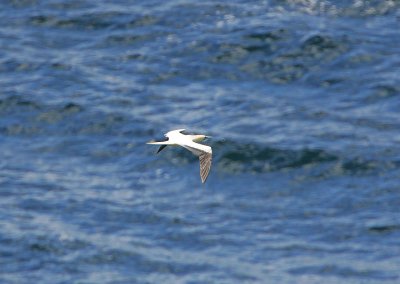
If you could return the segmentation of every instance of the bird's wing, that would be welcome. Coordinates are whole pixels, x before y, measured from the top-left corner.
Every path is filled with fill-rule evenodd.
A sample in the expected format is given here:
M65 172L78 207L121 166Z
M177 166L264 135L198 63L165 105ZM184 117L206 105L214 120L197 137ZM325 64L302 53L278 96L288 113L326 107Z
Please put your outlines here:
M190 140L187 140L182 143L176 143L179 145L187 149L193 153L194 155L199 156L204 153L212 153L212 150L210 146L205 145L194 142Z
M187 149L197 156L199 156L200 166L200 174L202 182L203 183L205 182L209 174L211 166L212 160L212 150L210 146L204 145L190 141L184 144L179 144L183 147Z
M153 140L146 143L146 144L155 145L162 145L157 153L161 151L161 150L165 148L164 144L165 145L173 145L174 143L173 144L167 136L163 141L157 141Z
M173 130L166 133L164 135L167 137L173 136L182 132L186 130L184 129L176 129L178 130Z
M175 143L168 141L149 141L151 142L147 142L146 144L153 145L172 145Z
M204 153L199 156L200 166L200 174L202 182L203 183L205 183L210 171L212 160L212 153Z

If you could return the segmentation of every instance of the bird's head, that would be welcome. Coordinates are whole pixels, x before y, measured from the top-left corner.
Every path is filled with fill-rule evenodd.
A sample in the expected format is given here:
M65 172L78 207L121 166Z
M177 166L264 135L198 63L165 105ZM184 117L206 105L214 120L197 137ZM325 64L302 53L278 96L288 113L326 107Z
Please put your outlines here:
M208 138L211 138L211 136L208 136L200 134L198 135L193 135L193 141L196 142L200 142Z

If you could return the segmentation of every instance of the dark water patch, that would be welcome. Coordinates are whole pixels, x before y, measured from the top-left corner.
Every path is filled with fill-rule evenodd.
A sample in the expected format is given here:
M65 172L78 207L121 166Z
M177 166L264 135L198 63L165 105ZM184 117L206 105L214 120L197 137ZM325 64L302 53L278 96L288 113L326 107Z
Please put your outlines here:
M153 39L158 35L153 34L151 35L144 35L128 34L124 34L122 35L112 35L107 38L105 42L106 46L115 45L120 46L123 44L130 45Z
M283 169L300 168L309 165L337 161L338 157L334 155L327 153L322 150L316 150L306 149L298 151L292 150L286 150L267 147L262 147L249 144L245 145L242 144L226 143L222 146L226 149L219 158L219 166L222 169L235 172L237 171L252 172L274 171Z
M28 23L34 26L36 25L41 26L52 26L56 23L57 19L55 16L45 15L38 15L29 18Z
M318 58L328 55L334 51L344 51L344 46L345 40L344 38L335 40L331 37L326 35L318 35L320 34L311 36L305 40L302 44L302 49L305 55Z
M16 73L20 74L24 72L28 73L32 71L37 71L40 67L41 64L37 62L32 61L28 62L20 59L14 58L10 58L1 62L0 63L0 72L5 73Z
M70 103L66 105L65 106L58 109L51 109L41 113L37 115L35 119L40 125L45 124L52 124L57 123L66 118L66 116L80 112L84 109L79 106L79 105L72 103Z
M386 273L382 271L374 269L368 269L362 270L350 268L346 266L341 266L333 265L325 264L327 265L313 266L306 266L298 268L292 269L289 272L296 275L303 275L312 274L338 277L349 278L373 279L378 280L393 280L397 279L397 276L392 274Z
M249 56L246 61L240 69L245 72L253 76L266 79L274 83L285 84L298 80L302 78L315 68L322 68L322 64L330 64L338 57L344 54L347 49L346 39L342 38L337 38L327 35L317 34L309 37L302 42L294 43L294 47L284 49L277 54L272 48L269 52L265 45L256 46L256 50L261 49L271 54L270 58L253 58Z
M113 249L115 250L110 250L98 252L96 252L91 255L90 254L84 257L84 259L80 259L79 262L85 263L91 265L102 265L106 264L115 265L120 264L127 261L132 262L133 259L140 257L140 255L138 254L130 253L126 251L122 250L117 250Z
M73 134L80 135L86 135L93 134L102 135L108 133L120 131L125 122L128 118L124 115L115 113L106 113L85 108L80 104L73 102L69 102L62 105L56 105L40 104L17 97L10 97L0 101L0 111L5 117L0 126L1 132L7 135L28 135L28 136L61 133L64 135L69 135ZM8 120L7 117L14 117ZM118 132L122 134L124 131Z
M69 65L63 62L54 62L50 64L49 68L59 71L68 71L72 70L72 66Z
M41 135L57 131L66 131L63 133L68 133L70 129L77 125L74 123L74 119L80 118L85 109L79 104L70 102L60 106L52 106L32 101L21 97L12 96L0 101L0 112L3 116L3 120L0 124L0 130L3 134L13 136L30 136Z
M5 257L2 259L7 259L7 264L14 267L15 272L20 272L33 269L32 264L35 267L42 267L46 264L55 263L59 263L58 259L71 253L90 247L89 243L78 240L62 240L54 235L26 234L17 238L9 239L8 242L9 246L0 246L0 253ZM31 260L35 260L34 264ZM6 244L3 241L2 244Z
M356 158L352 160L344 161L341 165L341 167L346 174L354 175L362 173L367 173L377 169L379 167L376 162L372 161L368 161L358 158Z
M6 135L15 136L21 136L19 135L26 136L33 136L42 133L41 128L33 126L26 126L19 124L14 124L16 123L5 126L1 126L0 129L0 133L2 133Z
M73 30L95 30L106 29L110 28L115 27L117 23L130 16L127 14L120 12L113 12L82 13L80 16L75 16L64 18L59 16L51 15L38 15L34 16L29 19L29 24L40 26L50 27L57 28Z
M29 250L35 253L35 252L49 254L60 254L60 251L58 247L55 247L53 242L52 242L48 244L40 243L34 243L29 246Z
M254 39L263 42L275 42L281 40L285 38L288 32L286 29L281 29L283 28L275 30L270 31L266 31L254 32L247 35L245 36L250 39Z
M27 100L24 98L17 96L10 96L4 99L0 99L0 111L5 113L13 111L19 111L24 112L30 110L37 110L41 109L40 105L36 102L32 100Z
M20 113L22 114L28 111L44 111L52 108L50 106L43 104L39 104L38 102L31 100L23 98L25 97L13 96L8 97L0 100L0 111L6 113L8 112L13 113ZM70 102L60 107L54 107L54 112L62 114L74 113L83 111L83 107L75 102Z
M384 234L391 233L398 231L400 231L400 226L398 225L375 225L377 226L372 226L367 229L372 233Z
M244 47L239 45L229 44L222 44L220 48L219 54L209 60L214 63L227 63L234 64L238 63L241 59L245 58L252 47ZM255 48L263 49L262 45ZM268 45L267 48L269 48Z
M400 97L400 87L393 85L378 85L373 88L373 90L371 90L371 94L366 97L365 100L366 103L374 103L386 100L393 98L397 98Z
M265 44L263 45L250 45L243 48L250 53L257 52L262 52L268 55L272 53L273 49L273 47L269 45Z
M281 42L287 40L288 35L288 31L281 29L276 30L254 32L244 31L240 32L245 34L240 36L243 37L244 41L232 43L221 43L216 52L218 54L212 60L213 62L218 63L229 63L233 64L242 63L241 61L245 61L255 55L261 58L271 56L278 47ZM252 53L256 53L253 56Z
M148 56L146 55L135 52L129 52L129 53L122 55L119 58L119 60L126 62L127 61L144 61L148 59ZM114 60L114 57L112 57L112 60Z
M67 103L62 109L63 112L69 113L73 113L80 112L84 110L84 108L78 104L71 102L69 103Z
M370 175L378 173L383 173L388 170L394 170L400 168L400 163L394 159L390 160L369 158L355 155L350 155L346 157L340 154L331 153L321 149L302 149L296 150L275 148L267 146L264 147L256 144L238 144L228 141L213 143L214 154L214 161L219 171L227 173L260 173L301 169L306 170L310 178L326 178L334 176L355 176Z

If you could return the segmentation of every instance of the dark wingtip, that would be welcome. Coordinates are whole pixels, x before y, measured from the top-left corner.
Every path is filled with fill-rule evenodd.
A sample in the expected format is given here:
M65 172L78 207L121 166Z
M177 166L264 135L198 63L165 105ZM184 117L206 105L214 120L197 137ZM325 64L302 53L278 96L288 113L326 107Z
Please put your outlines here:
M157 154L162 151L166 146L167 148L167 145L161 145L156 154Z

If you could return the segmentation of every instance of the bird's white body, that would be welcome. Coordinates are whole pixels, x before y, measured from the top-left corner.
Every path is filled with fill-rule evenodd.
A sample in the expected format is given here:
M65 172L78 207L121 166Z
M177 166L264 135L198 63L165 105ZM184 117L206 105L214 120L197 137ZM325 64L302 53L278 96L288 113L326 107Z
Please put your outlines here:
M212 157L212 150L210 146L205 145L197 143L205 139L208 136L202 135L187 135L180 133L186 129L177 129L179 130L168 131L165 135L168 139L167 141L153 142L149 142L146 144L158 145L162 145L158 152L164 148L169 145L174 146L181 146L192 152L194 155L199 156L200 162L200 175L203 183L205 182L208 176L210 170Z

